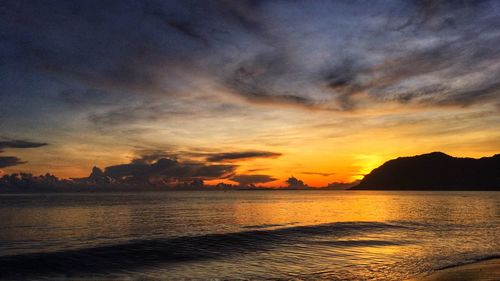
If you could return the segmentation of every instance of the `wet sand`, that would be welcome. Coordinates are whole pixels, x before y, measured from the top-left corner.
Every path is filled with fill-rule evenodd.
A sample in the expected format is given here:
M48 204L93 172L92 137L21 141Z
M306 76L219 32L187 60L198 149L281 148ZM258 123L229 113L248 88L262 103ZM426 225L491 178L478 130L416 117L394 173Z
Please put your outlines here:
M500 259L493 259L459 266L458 266L435 271L431 274L426 276L416 277L407 281L474 281L478 280L483 281L496 281L500 280Z

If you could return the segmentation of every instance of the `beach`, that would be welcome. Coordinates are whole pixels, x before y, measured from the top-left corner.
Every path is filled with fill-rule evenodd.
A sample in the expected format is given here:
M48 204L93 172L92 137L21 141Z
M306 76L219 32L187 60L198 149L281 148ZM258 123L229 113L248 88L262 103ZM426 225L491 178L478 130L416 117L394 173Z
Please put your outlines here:
M438 270L429 275L413 278L407 281L477 281L495 281L500 280L500 259L492 259L473 263Z

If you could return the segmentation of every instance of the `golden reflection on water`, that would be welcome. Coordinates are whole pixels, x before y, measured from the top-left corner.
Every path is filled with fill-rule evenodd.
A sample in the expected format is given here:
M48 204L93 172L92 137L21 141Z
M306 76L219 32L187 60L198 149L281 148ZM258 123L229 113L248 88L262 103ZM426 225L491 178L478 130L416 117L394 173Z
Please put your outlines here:
M500 251L499 238L500 199L498 193L435 192L295 191L243 191L239 192L177 192L134 194L55 195L24 197L0 197L0 249L3 255L94 247L134 240L190 236L201 237L206 234L251 232L257 230L255 239L259 239L259 234L269 230L340 223L352 223L346 227L329 228L327 234L302 237L300 231L291 233L279 232L278 244L257 240L270 250L255 252L235 248L243 252L237 258L240 263L234 263L234 258L209 260L188 265L180 263L156 268L145 275L161 278L167 276L182 278L233 276L242 270L238 266L245 266L246 278L259 277L269 274L299 278L306 272L319 279L329 280L333 276L351 276L363 279L386 279L398 280L433 268L437 265L456 262L466 257ZM365 230L359 222L380 222L382 227Z
M336 222L359 221L386 221L400 217L399 210L404 207L394 196L386 195L358 195L352 194L351 198L342 198L340 201L338 196L332 196L327 192L318 192L315 196L297 200L289 201L285 198L278 200L262 201L257 203L249 201L235 202L233 206L234 210L234 215L238 224L245 225L255 225L262 224L279 225L291 223L302 224L308 224Z
M0 234L0 240L55 240L65 237L77 239L92 239L126 237L146 233L158 235L175 233L182 234L194 234L201 231L220 232L239 231L241 227L262 226L278 227L296 225L308 225L337 222L373 221L379 222L402 221L418 221L430 218L441 222L463 220L470 222L480 223L491 217L498 217L498 208L493 201L485 201L481 198L458 193L453 196L445 194L386 192L298 191L294 192L265 191L261 192L207 192L200 198L188 199L176 200L187 193L172 193L137 195L145 198L131 203L127 199L135 198L133 194L108 199L104 202L99 202L99 195L91 195L96 197L95 202L57 202L39 206L34 202L22 207L0 207L0 218L3 230Z

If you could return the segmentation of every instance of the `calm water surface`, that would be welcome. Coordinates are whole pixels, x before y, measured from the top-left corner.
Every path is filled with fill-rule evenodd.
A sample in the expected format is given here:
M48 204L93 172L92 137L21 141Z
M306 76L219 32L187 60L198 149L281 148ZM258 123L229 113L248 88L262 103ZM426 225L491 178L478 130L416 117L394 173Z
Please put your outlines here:
M0 279L26 278L52 280L56 278L89 279L225 279L400 280L441 268L492 257L500 256L500 192L383 192L345 191L235 191L231 192L203 191L184 192L89 194L0 195Z

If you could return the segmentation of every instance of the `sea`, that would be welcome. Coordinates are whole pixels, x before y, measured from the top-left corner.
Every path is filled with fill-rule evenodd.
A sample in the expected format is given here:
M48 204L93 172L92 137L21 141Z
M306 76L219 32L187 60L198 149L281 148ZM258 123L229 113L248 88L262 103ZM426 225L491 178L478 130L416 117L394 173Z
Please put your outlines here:
M500 257L500 192L298 191L180 191L128 193L80 193L0 195L0 280L268 280L402 280L428 274L436 270L486 259Z

